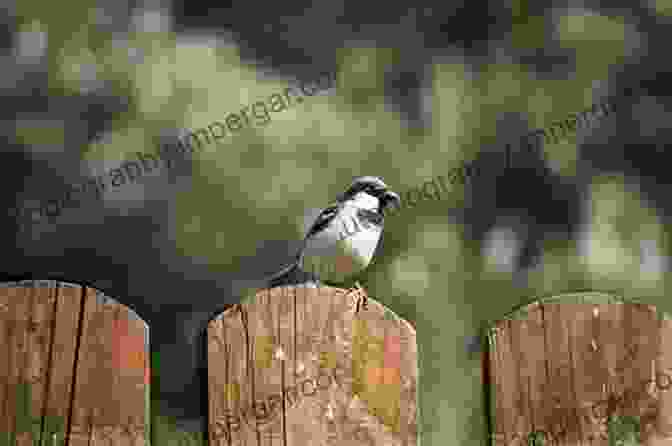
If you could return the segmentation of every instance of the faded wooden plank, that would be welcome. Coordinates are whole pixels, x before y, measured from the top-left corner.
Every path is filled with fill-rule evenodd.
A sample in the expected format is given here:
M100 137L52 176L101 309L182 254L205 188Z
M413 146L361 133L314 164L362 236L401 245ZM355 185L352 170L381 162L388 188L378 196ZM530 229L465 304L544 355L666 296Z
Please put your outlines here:
M548 381L545 358L546 358L543 318L541 307L535 304L530 306L525 324L520 326L520 338L525 341L521 345L521 350L523 361L520 368L522 381L525 392L525 400L529 409L530 425L530 432L542 432L549 439L546 425L548 409L548 400L546 391L548 386Z
M501 384L499 371L496 367L498 366L498 346L494 338L494 329L486 331L488 346L488 374L487 378L490 385L490 390L491 396L490 400L491 420L491 439L493 445L497 445L503 442L504 425L501 414L502 410L501 404L502 398L500 394Z
M104 355L106 363L109 364L107 376L101 376L101 381L108 380L108 387L111 392L104 423L105 427L103 431L110 438L114 438L114 443L123 446L130 446L131 440L130 436L124 434L124 428L128 423L125 413L126 409L131 413L143 408L144 404L134 408L132 403L132 390L125 386L122 376L128 373L128 359L120 357L122 346L128 333L127 310L115 301L102 303L105 315L100 339L105 348L100 350Z
M30 312L30 305L29 292L24 288L13 288L10 293L12 301L10 315L9 355L7 359L9 367L7 401L6 409L10 412L10 432L19 446L26 445L27 429L26 422L31 423L27 411L25 398L27 390L26 383L22 381L22 370L25 363L25 354L27 345L27 322Z
M581 408L591 405L601 400L603 393L603 386L606 376L601 378L600 373L601 362L592 327L592 306L587 304L577 304L572 306L571 318L567 315L565 320L569 328L567 334L569 341L570 354L572 362L572 377L575 399L574 405L576 417L575 422L578 432L577 440L582 444L587 444L587 429L585 418L581 416Z
M87 297L82 324L77 370L77 387L74 406L78 415L76 430L82 438L89 432L94 443L101 442L124 446L146 444L147 389L149 372L148 357L148 330L145 323L126 307L94 290L87 289Z
M633 313L633 341L637 348L637 354L632 362L633 374L633 380L632 395L633 405L627 409L625 413L633 416L637 416L642 414L648 401L652 402L646 391L646 383L655 379L655 360L658 355L660 336L658 318L654 308L647 305L639 304L632 305Z
M494 399L494 426L496 443L511 445L524 443L531 432L543 430L551 444L570 445L608 445L607 416L638 416L643 439L647 445L660 445L672 442L672 417L665 413L671 392L662 392L660 386L672 386L672 377L663 373L672 373L672 361L668 361L672 351L668 346L672 324L667 321L660 322L654 307L640 304L598 303L561 303L559 298L550 303L542 303L538 312L534 304L518 312L515 319L499 321L491 332L490 368Z
M32 425L32 412L31 407L32 397L31 386L28 380L26 371L28 367L30 351L30 338L29 334L32 327L30 323L33 318L34 305L35 299L35 288L20 288L18 297L22 302L23 312L18 316L17 323L17 330L20 344L19 359L17 363L17 389L15 404L15 425L14 430L17 434L16 441L17 446L31 446L33 436L31 431Z
M226 332L221 327L221 320L215 319L207 327L207 337L208 357L210 361L207 371L208 375L208 383L209 427L209 444L213 446L221 446L231 443L230 435L232 431L229 418L225 416L229 410L230 404L227 399L228 367L228 357L226 350ZM223 373L217 373L223 368Z
M633 318L635 339L637 350L637 355L632 361L634 385L629 392L626 391L623 397L625 408L624 413L631 416L637 416L639 420L639 428L645 437L651 434L651 429L654 429L659 408L649 383L655 383L656 377L656 360L659 351L660 331L657 314L654 307L642 304L636 304L632 306L634 311Z
M238 307L239 311L236 317L224 324L222 319L218 321L223 333L225 332L227 344L223 345L226 358L225 362L226 368L226 382L224 390L228 411L224 414L229 426L229 431L232 435L230 443L235 444L234 438L241 442L241 430L246 427L246 421L240 416L244 406L247 406L241 396L242 388L246 383L244 377L247 370L247 350L239 349L234 349L232 345L238 345L243 346L247 340L244 335L243 320L244 312L242 307ZM245 435L242 437L243 444L247 444Z
M605 433L605 421L602 416L595 417L595 412L599 415L606 414L608 409L606 402L610 395L620 395L624 393L625 387L622 376L623 371L632 359L631 352L624 350L625 340L622 324L624 305L620 304L595 304L591 311L593 329L591 341L595 341L594 347L598 350L593 352L600 360L603 377L599 399L586 407L582 416L584 423L584 428L596 437L592 444L608 446L608 437ZM594 349L592 343L590 349Z
M249 436L255 439L257 445L261 445L261 433L256 422L260 418L264 418L262 407L257 407L258 388L260 384L260 366L270 352L269 350L272 346L272 342L268 338L272 329L270 326L266 333L259 330L263 302L262 301L263 295L257 295L254 303L250 305L245 305L246 317L245 321L246 340L246 344L249 354L246 364L247 368L246 372L247 376L246 385L242 389L242 402L246 402L248 407L255 415L255 420L253 421L248 417L243 418L252 421L245 424L245 428L250 430Z
M635 326L636 322L635 317L635 311L633 305L624 304L623 323L624 341L622 357L630 358L627 360L623 360L622 382L623 390L633 388L636 383L638 373L633 369L633 361L640 356L640 346L635 336L637 329Z
M528 361L527 352L527 344L528 340L527 335L528 321L526 317L523 319L507 320L507 326L510 337L511 347L516 366L514 376L516 392L515 409L517 420L515 424L517 431L521 436L525 436L529 433L533 431L532 418L532 409L530 406L530 400L531 396L529 387L532 373L531 367Z
M119 376L124 390L124 395L122 411L122 426L129 445L143 445L149 434L146 430L149 422L147 418L148 412L148 398L150 370L149 359L149 326L132 310L120 304L123 316L116 328L120 332L112 338L121 340L114 350L115 362L118 361Z
M576 325L573 318L581 311L583 304L561 304L556 305L557 312L552 312L554 319L554 329L552 336L552 343L558 342L559 365L562 368L557 376L561 382L560 387L565 393L561 404L564 414L563 427L566 431L566 436L564 440L568 444L583 444L583 435L580 411L582 396L578 393L581 388L582 378L577 371L576 345L573 339L576 333Z
M596 305L593 310L593 316L597 321L598 327L595 339L602 361L607 373L607 382L603 387L603 398L611 391L622 392L624 388L622 381L622 373L631 359L628 350L623 348L625 344L625 334L622 327L624 305L608 304Z
M233 415L238 425L236 436L242 437L244 446L248 444L247 437L245 430L248 428L247 417L243 415L244 408L249 407L249 402L244 397L245 386L249 384L249 364L251 347L250 344L249 331L246 327L248 314L246 309L242 305L238 307L238 317L234 317L233 323L230 332L236 334L235 338L231 339L232 344L228 345L228 349L230 358L230 373L229 377L231 381L233 393ZM233 348L233 342L239 341L238 345L245 347L240 349ZM238 327L238 330L234 331L234 327Z
M115 446L144 444L146 397L145 391L148 374L148 326L127 308L115 303L122 320L127 320L125 343L130 339L140 340L135 348L127 362L130 368L113 367L114 333L112 329L113 313L103 314L92 299L97 295L94 290L87 290L88 302L81 300L83 289L73 284L62 284L52 281L25 281L0 287L0 371L4 379L0 379L0 429L8 429L0 439L0 444L16 444L20 446L38 444L63 445L69 431L71 445L89 445L94 419L101 434L99 440L112 441ZM87 313L80 328L82 303L86 303ZM81 359L76 365L75 357ZM76 391L73 395L73 381ZM74 418L70 424L71 413Z
M2 286L0 292L0 349L2 368L0 383L0 417L1 425L0 444L29 445L40 438L40 416L42 412L46 369L46 356L42 352L41 345L48 344L48 333L44 330L49 328L48 308L44 308L49 298L49 290L32 286Z
M73 390L69 441L72 446L88 445L90 441L96 441L99 436L95 425L101 417L101 411L96 403L104 400L101 394L105 389L101 388L102 383L98 381L98 358L94 347L95 337L95 327L91 327L97 312L96 291L85 287L80 319L78 326L78 333L76 353L75 376L73 380Z
M271 293L267 290L258 294L256 304L249 308L250 335L253 340L252 344L254 361L252 370L254 379L253 384L250 388L250 395L249 400L254 402L253 409L257 415L258 424L263 424L270 415L269 405L263 396L271 394L280 387L280 374L281 364L273 358L276 348L282 347L284 354L288 356L288 351L285 345L282 345L282 339L280 331L280 309L275 305L271 304ZM255 435L259 443L263 445L262 434L265 428L255 426ZM291 375L285 377L291 380Z
M2 360L6 364L5 373L3 379L5 386L5 397L3 402L5 418L5 425L4 429L7 433L7 437L8 445L14 445L16 441L15 421L16 409L15 407L16 383L15 371L17 367L16 361L17 351L17 345L16 320L17 314L16 299L17 289L8 289L6 293L9 305L6 317L6 345L5 354Z
M661 317L659 322L660 336L659 350L656 361L656 384L658 389L668 391L657 391L660 403L656 426L659 436L666 438L672 437L672 320L668 317Z
M85 424L80 428L83 432L88 428L90 432L90 442L94 444L104 444L106 439L110 434L108 426L112 424L110 420L110 410L112 394L112 382L111 359L106 353L106 334L110 332L110 326L105 324L110 318L105 316L103 302L97 299L97 294L95 290L86 288L86 302L83 314L76 382L77 388L73 404L76 411L85 414ZM107 342L111 342L108 336Z
M9 380L5 378L10 376L10 365L8 360L10 352L9 349L11 344L10 337L10 329L13 300L9 292L0 289L0 446L8 446L10 441L10 432L12 431L13 421L10 417L11 413L8 403L8 395Z
M28 307L25 317L17 327L24 333L22 341L24 348L22 362L19 372L19 380L21 387L21 410L17 410L17 418L21 414L21 427L17 421L17 446L30 446L39 440L41 424L40 419L44 407L44 385L48 355L43 346L49 339L43 339L39 343L38 332L45 336L44 329L45 325L50 325L47 314L54 305L49 305L50 289L41 287L21 287L19 292L23 294L22 298Z
M510 424L509 425L511 441L515 444L523 445L527 433L525 420L522 414L520 405L521 401L518 363L514 361L506 364L507 366L503 369L508 376L508 386L507 392L509 395ZM505 347L501 350L509 360L514 357L515 353L514 346L514 335L510 321L507 321L502 330L502 335L501 339Z
M48 378L50 373L50 356L55 318L56 287L34 287L36 298L33 315L33 329L30 333L31 340L29 344L30 354L27 377L31 384L32 394L32 412L34 437L39 440L42 436L42 417L46 415L46 408L48 393ZM63 434L59 438L62 440Z
M66 430L70 423L70 406L72 395L72 387L79 319L82 300L82 288L66 287L56 289L55 312L53 330L53 334L50 340L49 366L46 386L48 386L45 414L41 434L44 441L48 439L56 440L56 444L62 444L65 440ZM71 445L84 444L76 441L71 441Z
M17 446L32 446L33 440L37 441L40 436L39 429L33 430L38 424L33 424L34 408L35 387L33 382L35 369L30 366L36 349L33 345L34 334L37 330L38 325L37 316L37 308L40 295L49 291L42 288L30 287L22 287L23 300L28 308L20 325L20 329L23 333L22 340L23 349L19 374L19 381L21 385L21 409L17 411ZM19 413L22 419L19 427L18 418ZM42 405L40 401L39 408Z
M9 445L13 443L15 438L12 434L14 427L14 409L11 404L10 397L13 398L14 392L10 393L11 379L10 381L12 364L9 362L12 355L14 318L14 305L13 290L2 290L0 303L2 311L2 322L0 336L0 373L2 397L0 403L2 418L0 418L0 436L0 445Z
M493 401L492 405L495 412L492 415L493 420L492 439L494 445L501 445L506 444L506 438L509 424L505 420L507 412L504 407L505 401L502 382L503 378L502 369L503 365L501 359L500 349L501 344L497 338L498 330L497 324L489 329L487 333L488 341L490 344L490 355L492 359L490 366L490 373L491 391L493 395Z
M105 368L105 372L98 375L102 385L106 385L109 395L106 399L107 403L103 405L103 425L111 427L106 428L119 444L126 446L126 442L119 431L124 423L122 416L122 409L134 410L128 402L129 395L123 385L121 375L125 373L126 365L116 361L122 359L116 356L121 346L120 331L125 327L121 327L121 321L126 320L126 310L117 302L108 300L102 302L102 322L97 334L98 350ZM97 299L102 299L97 292Z
M282 444L284 437L289 442L295 441L292 437L291 432L287 432L287 419L281 415L273 418L274 413L282 412L282 400L283 388L296 388L296 376L292 371L291 364L297 361L292 356L291 348L292 342L290 322L291 321L289 307L291 290L287 288L264 290L260 295L263 300L263 306L267 309L266 318L263 320L272 333L273 344L268 346L267 354L268 362L268 367L264 369L259 369L259 380L264 383L264 387L259 387L260 402L266 402L265 415L269 420L274 419L275 421L264 425L263 432L264 442ZM265 395L280 395L272 400L264 398ZM278 359L277 354L282 354L283 360ZM265 329L257 326L260 331Z
M261 290L251 301L225 313L209 325L208 337L211 438L219 444L282 445L349 442L353 444L415 444L416 438L400 439L401 423L407 423L403 430L409 436L416 435L414 401L405 406L402 416L401 394L415 398L415 384L417 380L417 351L415 347L415 334L409 326L398 327L396 318L385 319L383 307L375 302L356 318L347 311L351 306L342 290L330 288L289 288ZM362 351L376 357L379 363L369 365L362 354L357 367L361 371L359 395L354 397L351 359L355 356L346 345L353 343L356 337ZM279 346L284 353L284 361L274 357ZM234 402L233 413L226 411L228 402ZM239 392L238 402L226 397ZM394 367L409 360L413 366ZM256 406L252 405L252 379ZM218 370L210 371L215 363ZM398 336L400 329L406 336ZM218 376L224 375L224 383Z
M222 319L218 318L211 322L208 327L209 358L208 356L209 398L212 410L210 414L210 423L213 440L219 445L228 444L237 444L246 439L240 435L242 430L246 424L240 415L244 407L241 395L247 369L246 363L247 351L246 347L234 349L232 345L245 346L245 339L242 320L245 313L241 311L242 307L237 306L229 313L231 317L227 324L223 324Z
M294 321L293 305L296 288L281 288L275 295L273 290L266 294L270 300L266 304L272 309L271 314L275 321L277 329L277 347L282 350L275 349L276 354L284 353L282 361L275 355L271 369L266 375L266 378L271 385L268 394L279 396L269 404L269 415L280 412L275 429L266 429L266 437L270 444L275 443L280 445L286 440L289 444L298 443L305 443L305 433L298 431L292 425L293 420L282 414L282 402L283 388L288 387L292 389L297 389L297 394L303 393L300 387L302 382L300 374L296 373L295 365L298 361L297 353L292 351L296 340L292 335L292 325ZM316 393L310 384L304 387L305 392ZM309 404L310 400L306 399L302 404Z

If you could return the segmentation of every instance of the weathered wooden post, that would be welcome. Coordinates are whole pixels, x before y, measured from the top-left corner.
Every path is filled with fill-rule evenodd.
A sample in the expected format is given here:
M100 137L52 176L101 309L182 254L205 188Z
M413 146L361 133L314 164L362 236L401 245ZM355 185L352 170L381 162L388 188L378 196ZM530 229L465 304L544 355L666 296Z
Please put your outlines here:
M609 445L616 439L629 444L663 445L671 443L672 425L672 366L672 323L662 320L654 307L637 303L625 303L603 293L574 293L530 303L498 323L490 330L490 383L494 397L494 443L508 446L528 444L543 439L543 445Z
M416 396L417 378L417 348L414 328L370 297L365 309L355 291L336 288L279 287L258 291L252 300L226 311L208 325L208 362L210 445L306 446L319 444L350 445L412 446L417 444ZM361 288L358 295L366 296Z
M672 390L672 377L669 376L672 374L672 320L666 315L660 318L660 339L658 353L655 364L655 385L652 390L656 391L659 401L659 407L655 417L652 421L656 424L653 424L647 433L646 446L668 446L672 445Z
M112 445L148 445L148 394L149 390L148 327L133 311L93 289L56 281L27 281L1 285L0 290L0 445L39 446L86 445L102 441Z

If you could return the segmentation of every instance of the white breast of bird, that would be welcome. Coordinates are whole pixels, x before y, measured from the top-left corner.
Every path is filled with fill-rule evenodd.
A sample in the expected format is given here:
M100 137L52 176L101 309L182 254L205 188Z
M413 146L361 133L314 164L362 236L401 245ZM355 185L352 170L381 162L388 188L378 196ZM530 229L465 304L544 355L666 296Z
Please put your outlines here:
M359 272L368 266L373 257L382 232L382 226L369 221L362 217L362 212L375 212L378 206L378 199L367 194L359 194L354 199L344 203L339 213L330 226L320 233L313 236L307 243L304 253L304 270L315 272L323 279L339 282Z

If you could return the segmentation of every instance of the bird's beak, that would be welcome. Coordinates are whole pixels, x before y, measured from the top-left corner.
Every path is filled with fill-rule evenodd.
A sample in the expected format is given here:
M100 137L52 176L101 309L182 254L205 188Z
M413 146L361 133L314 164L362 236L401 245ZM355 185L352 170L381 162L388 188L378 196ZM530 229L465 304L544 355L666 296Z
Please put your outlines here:
M386 209L391 205L389 204L393 204L397 210L400 210L401 206L401 200L398 194L395 193L391 191L386 191L383 196L382 199L383 203L383 207Z

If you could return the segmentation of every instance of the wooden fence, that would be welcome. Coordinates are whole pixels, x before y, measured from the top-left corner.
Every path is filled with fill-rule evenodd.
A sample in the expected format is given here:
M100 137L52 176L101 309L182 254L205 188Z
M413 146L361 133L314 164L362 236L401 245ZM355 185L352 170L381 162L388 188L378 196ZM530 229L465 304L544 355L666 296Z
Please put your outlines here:
M283 287L258 291L250 301L228 309L208 325L209 445L214 446L252 445L257 446L357 445L417 446L417 349L415 329L370 297L361 289ZM597 292L543 300L524 307L495 325L488 333L487 374L491 401L493 444L510 446L547 445L672 445L672 321L648 305L621 302ZM139 446L149 445L149 327L131 310L91 288L56 281L28 281L0 285L0 446Z
M259 291L253 300L226 311L208 325L210 445L255 444L259 446L312 444L415 446L417 442L416 395L418 373L415 329L373 299L364 299L365 291L328 288L277 288ZM0 446L134 446L149 445L149 327L131 310L91 288L56 281L28 281L0 285Z
M104 445L137 446L149 444L149 343L148 326L131 310L94 289L56 281L27 281L1 285L0 290L0 446L19 446Z
M489 332L489 373L493 420L493 444L502 445L628 445L641 444L654 445L672 445L672 384L672 322L648 305L619 302L605 295L595 295L585 299L576 299L577 294L528 305L510 317L497 323Z
M251 301L227 310L208 326L209 433L211 446L236 445L276 446L348 445L413 446L417 444L416 393L418 373L416 336L413 328L375 300L369 298L365 308L360 298L365 292L326 287L316 288L282 287L258 291Z

